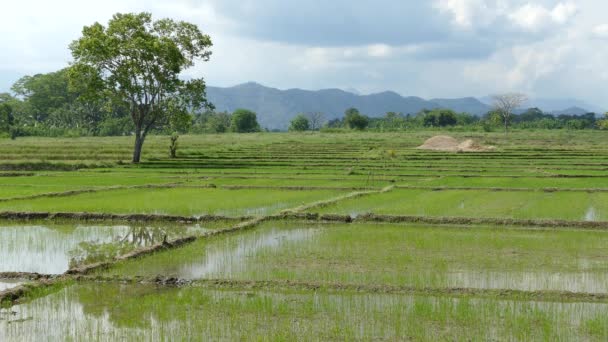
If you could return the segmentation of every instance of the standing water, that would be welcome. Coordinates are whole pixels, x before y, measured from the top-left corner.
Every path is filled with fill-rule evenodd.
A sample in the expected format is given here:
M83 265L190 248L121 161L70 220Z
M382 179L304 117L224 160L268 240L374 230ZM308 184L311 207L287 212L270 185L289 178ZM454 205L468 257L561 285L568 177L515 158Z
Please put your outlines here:
M587 211L585 215L585 221L598 221L598 216L594 207L590 206Z

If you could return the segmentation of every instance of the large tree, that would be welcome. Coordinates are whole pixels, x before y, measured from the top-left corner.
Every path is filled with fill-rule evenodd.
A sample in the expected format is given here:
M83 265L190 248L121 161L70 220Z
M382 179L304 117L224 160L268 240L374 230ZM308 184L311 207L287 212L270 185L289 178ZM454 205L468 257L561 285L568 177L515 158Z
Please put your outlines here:
M511 121L513 115L513 111L518 108L522 105L527 101L527 97L525 94L517 93L504 93L506 94L493 95L493 104L495 112L501 116L504 126L505 134L509 133L508 132L508 127Z
M233 112L231 119L231 128L233 132L240 133L251 133L261 131L260 126L257 120L257 115L255 112L245 109L238 109Z
M195 24L164 19L153 21L150 13L131 14L115 14L106 27L98 23L84 27L81 37L70 45L74 61L70 74L71 81L88 84L90 96L104 96L128 105L135 129L135 142L133 156L133 163L139 163L144 140L151 129L167 125L172 121L174 116L182 116L193 110L209 107L205 94L205 84L203 79L182 80L179 76L182 71L193 66L196 60L208 61L211 54L209 49L212 45L210 37L202 33Z
M314 131L319 130L322 126L325 120L325 117L323 113L319 112L312 112L305 115L308 119L310 126L310 130Z
M13 111L12 107L8 104L0 101L0 133L9 133L13 124L14 117L13 116Z
M299 114L291 120L289 128L289 131L295 131L299 132L306 131L310 129L310 122L308 118L303 114Z
M11 90L23 100L23 111L19 113L20 119L24 124L43 124L49 127L74 128L86 129L93 134L98 133L98 127L105 115L104 109L105 99L95 98L88 98L80 94L88 88L77 84L70 84L68 77L69 68L54 72L21 77L13 86Z
M369 124L369 119L365 116L361 114L356 108L350 108L345 111L344 123L345 121L346 126L352 129L360 130L364 130Z

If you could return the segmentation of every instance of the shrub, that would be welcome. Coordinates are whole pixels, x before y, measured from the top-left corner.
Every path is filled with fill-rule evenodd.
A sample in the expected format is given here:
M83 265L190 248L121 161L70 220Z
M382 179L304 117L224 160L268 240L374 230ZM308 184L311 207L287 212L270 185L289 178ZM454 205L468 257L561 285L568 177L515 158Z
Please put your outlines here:
M232 115L231 127L233 132L241 133L245 133L258 132L261 130L258 122L256 113L246 109L237 109Z
M310 124L308 119L305 115L301 114L300 114L291 120L290 124L289 131L306 131L310 129Z

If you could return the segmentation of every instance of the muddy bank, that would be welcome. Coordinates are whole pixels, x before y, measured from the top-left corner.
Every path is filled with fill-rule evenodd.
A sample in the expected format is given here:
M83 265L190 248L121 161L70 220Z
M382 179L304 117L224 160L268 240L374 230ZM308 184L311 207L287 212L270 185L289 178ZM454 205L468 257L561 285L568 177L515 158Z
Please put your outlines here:
M140 189L167 189L183 187L184 188L199 188L203 189L210 188L215 188L215 185L187 186L182 186L178 183L173 183L169 184L152 184L128 186L115 186L91 188L80 189L57 192L53 192L7 198L1 198L0 202L23 200L28 200L40 198L64 197L90 193L94 193L110 191Z
M450 186L400 186L396 185L395 189L412 190L446 191L452 190L471 191L483 191L506 192L547 192L551 193L556 192L576 192L597 193L608 192L608 188L559 188L555 187L547 188L534 188L512 187L472 187Z
M439 217L417 216L406 216L378 215L371 213L362 214L355 217L349 215L306 213L294 213L292 212L268 217L267 220L301 220L327 222L350 223L367 223L371 222L384 223L419 223L433 225L456 225L460 226L473 225L488 225L510 227L569 228L608 230L608 222L596 221L583 221L549 220L516 219L502 218L484 218L462 217Z
M5 307L11 306L17 304L25 298L32 296L41 291L45 289L59 284L61 280L66 280L62 277L56 277L58 278L46 279L40 279L32 283L25 284L0 292L0 306Z
M460 217L437 217L415 216L397 216L369 214L364 214L357 217L354 221L359 222L415 223L438 224L469 225L486 225L532 227L558 228L562 227L567 228L602 229L608 229L608 222L594 221L578 221L556 220L513 219L505 218L482 218Z
M344 195L326 200L323 200L303 205L295 208L284 210L281 213L281 215L286 215L303 212L312 209L321 208L329 206L341 201L365 196L374 194L378 194L388 192L395 188L391 185L381 189L365 191L355 192Z
M36 174L32 172L0 172L0 177L28 177L33 176Z
M0 171L75 171L81 169L104 168L111 168L117 165L112 163L80 164L55 163L43 162L20 162L18 163L8 163L0 164Z
M186 286L215 289L252 290L292 290L338 292L338 291L368 293L413 295L428 296L472 297L506 299L511 300L557 302L589 302L608 303L608 294L560 291L529 291L505 289L452 288L436 288L371 284L367 285L347 283L336 283L304 282L284 280L264 280L260 281L225 279L210 279L190 280L159 276L146 278L140 277L130 277L78 276L74 280L85 282L112 282L150 284L161 286L170 286L181 287Z
M319 186L266 186L244 185L222 185L218 187L220 188L230 190L253 189L285 190L303 191L310 190L343 190L347 191L351 190L355 191L370 190L378 189L378 187L341 187Z
M14 279L33 280L50 279L55 278L58 276L56 275L44 274L28 272L0 272L0 280L3 279Z
M60 219L84 221L115 221L138 222L165 222L188 223L217 222L217 221L238 222L250 220L253 217L231 217L212 215L205 215L196 217L172 215L152 214L120 214L98 213L65 213L59 212L55 213L45 212L0 212L0 219L5 220L49 220Z

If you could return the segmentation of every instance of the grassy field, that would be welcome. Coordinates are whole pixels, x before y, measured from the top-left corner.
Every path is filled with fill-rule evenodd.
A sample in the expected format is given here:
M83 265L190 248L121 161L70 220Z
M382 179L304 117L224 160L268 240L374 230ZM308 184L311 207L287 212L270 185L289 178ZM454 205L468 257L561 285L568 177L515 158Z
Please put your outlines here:
M169 137L153 136L145 143L142 164L129 164L133 138L23 138L0 141L0 216L11 220L0 221L0 295L27 285L21 302L4 301L0 314L0 340L78 339L95 340L201 340L570 340L605 341L608 337L608 149L606 131L516 131L511 134L448 132L459 139L471 138L497 148L493 151L472 153L429 152L414 148L438 132L311 134L230 134L180 137L178 159L167 158ZM389 218L402 217L484 220L485 225L437 225L389 222ZM364 214L386 215L376 223L356 220ZM76 270L77 278L71 273L56 277L69 269Z

